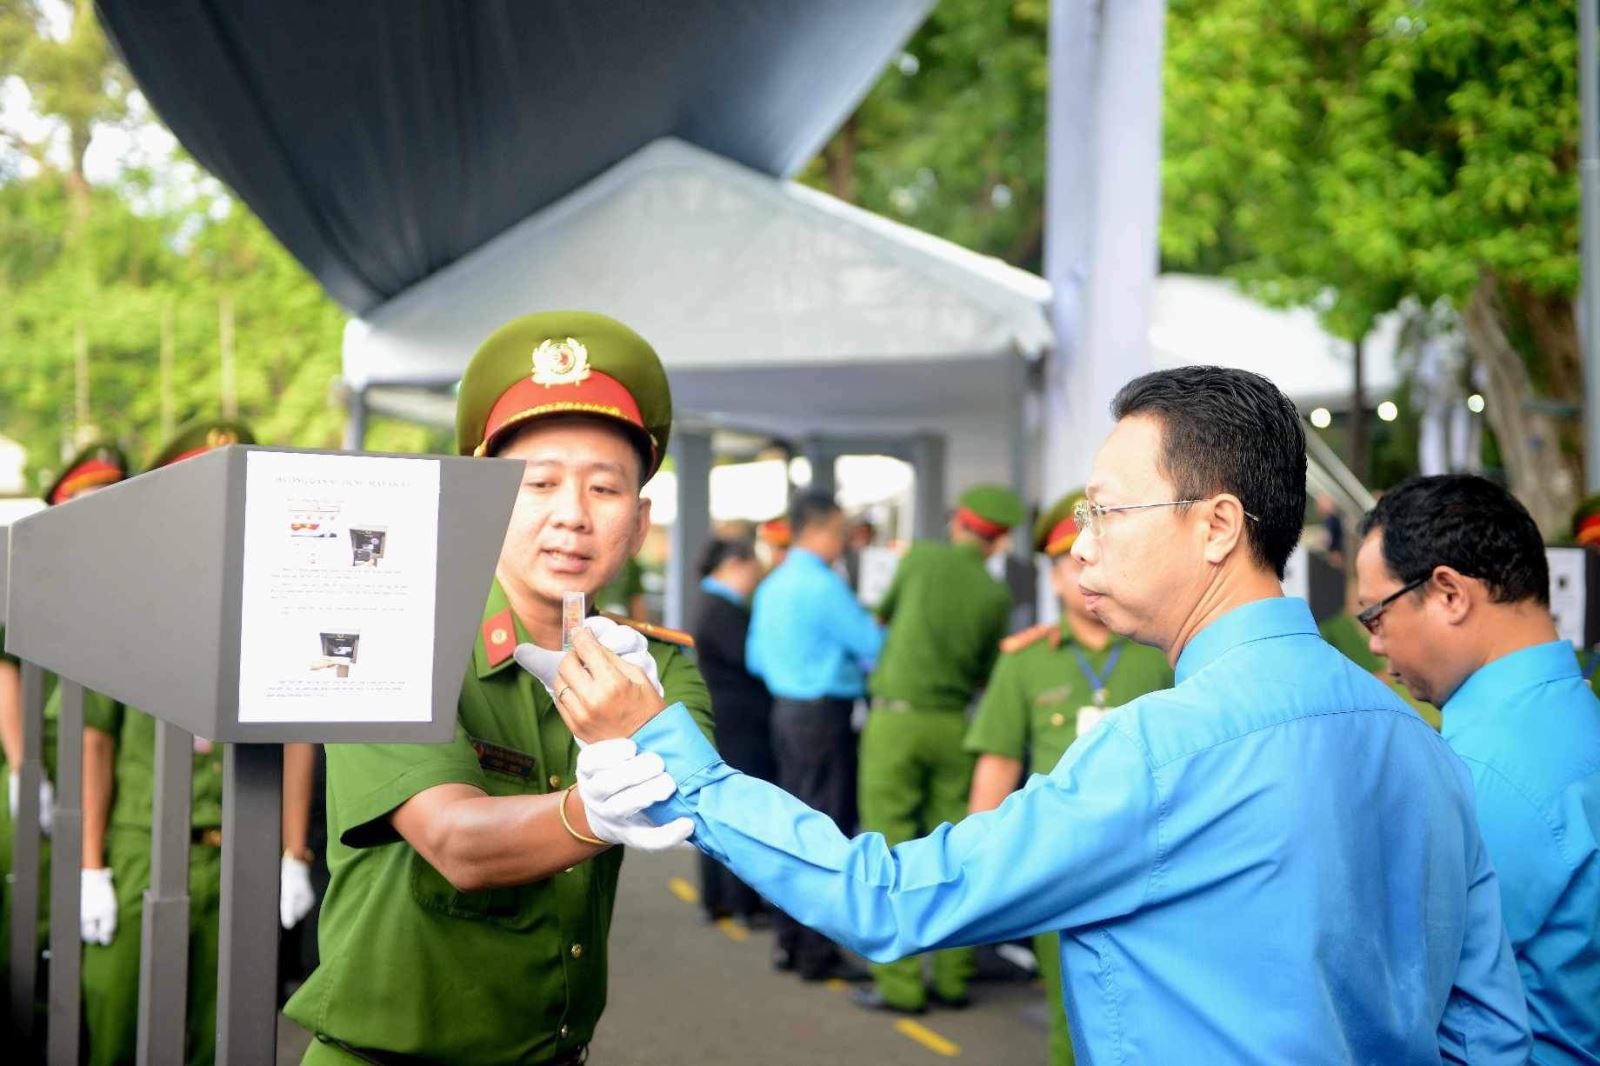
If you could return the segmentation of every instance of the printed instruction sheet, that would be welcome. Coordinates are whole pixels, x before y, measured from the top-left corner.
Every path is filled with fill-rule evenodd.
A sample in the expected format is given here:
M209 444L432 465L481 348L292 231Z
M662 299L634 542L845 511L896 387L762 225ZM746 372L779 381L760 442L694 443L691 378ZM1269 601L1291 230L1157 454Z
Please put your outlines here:
M440 464L432 459L252 451L247 457L239 686L241 722L419 722L431 719Z

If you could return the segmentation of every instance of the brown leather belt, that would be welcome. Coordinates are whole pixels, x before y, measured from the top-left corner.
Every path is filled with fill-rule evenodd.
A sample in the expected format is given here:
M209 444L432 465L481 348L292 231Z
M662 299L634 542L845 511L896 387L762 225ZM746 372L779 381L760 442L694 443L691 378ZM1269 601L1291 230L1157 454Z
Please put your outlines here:
M380 1066L428 1066L428 1060L393 1052L358 1048L336 1041L329 1041L333 1045L365 1062ZM588 1045L580 1047L543 1061L539 1066L582 1066L588 1060Z

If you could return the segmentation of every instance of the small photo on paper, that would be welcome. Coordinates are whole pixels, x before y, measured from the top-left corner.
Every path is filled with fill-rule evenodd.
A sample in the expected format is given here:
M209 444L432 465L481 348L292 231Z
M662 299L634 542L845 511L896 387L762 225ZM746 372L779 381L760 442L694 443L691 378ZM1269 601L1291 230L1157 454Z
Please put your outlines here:
M386 530L381 527L357 528L352 527L349 531L352 545L352 562L354 566L367 566L376 567L383 556L386 544Z
M336 676L342 678L348 677L351 669L356 661L360 637L359 633L342 632L320 632L321 656L313 661L310 667L310 671L333 670Z
M336 537L335 523L339 515L339 507L315 501L296 501L290 505L288 520L290 537L302 539L323 539Z

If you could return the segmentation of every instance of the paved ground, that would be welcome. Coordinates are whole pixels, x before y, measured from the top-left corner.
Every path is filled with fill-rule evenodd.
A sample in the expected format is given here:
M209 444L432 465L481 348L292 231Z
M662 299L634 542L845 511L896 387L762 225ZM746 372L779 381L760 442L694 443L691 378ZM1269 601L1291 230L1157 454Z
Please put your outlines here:
M911 1022L854 1008L843 985L808 985L770 968L771 933L703 923L696 901L696 855L682 849L662 855L630 854L624 866L611 943L610 1000L592 1049L591 1066L794 1066L822 1063L921 1066L952 1060L995 1066L1041 1066L1047 1061L1041 991L1029 983L982 982L974 987L974 1006L964 1011L935 1011ZM306 1036L284 1021L280 1043L280 1062L297 1062Z

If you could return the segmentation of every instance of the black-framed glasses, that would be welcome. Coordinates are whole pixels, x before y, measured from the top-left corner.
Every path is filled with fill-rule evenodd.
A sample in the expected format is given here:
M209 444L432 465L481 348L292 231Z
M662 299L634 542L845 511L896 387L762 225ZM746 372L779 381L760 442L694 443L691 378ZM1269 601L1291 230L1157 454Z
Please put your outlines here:
M1431 580L1432 570L1428 574L1405 585L1395 592L1357 614L1356 618L1369 633L1377 635L1382 615L1391 605L1403 596L1421 587Z

